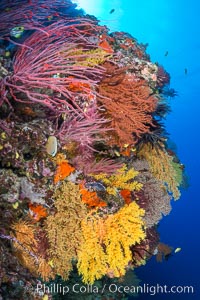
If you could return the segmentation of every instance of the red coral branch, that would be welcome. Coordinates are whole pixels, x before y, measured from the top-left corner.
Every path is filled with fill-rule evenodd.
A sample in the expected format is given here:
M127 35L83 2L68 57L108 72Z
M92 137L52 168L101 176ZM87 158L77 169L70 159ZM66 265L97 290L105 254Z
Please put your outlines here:
M149 127L153 125L151 113L155 110L158 99L154 96L150 95L151 91L147 84L144 80L136 81L129 79L132 77L121 74L121 78L116 72L114 68L114 74L110 75L108 71L109 77L102 81L99 87L99 95L98 100L105 108L104 114L111 119L111 126L114 130L111 138L110 139L110 145L117 144L121 147L126 143L134 145L143 134L149 132ZM106 64L106 69L113 69L113 65Z

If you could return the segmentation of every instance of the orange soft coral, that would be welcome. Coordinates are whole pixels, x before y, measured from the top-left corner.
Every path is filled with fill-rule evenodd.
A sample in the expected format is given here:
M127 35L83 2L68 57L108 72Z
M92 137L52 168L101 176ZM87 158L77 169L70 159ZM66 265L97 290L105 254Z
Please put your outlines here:
M33 220L33 222L37 222L46 217L47 215L47 209L41 205L40 205L29 203L29 215Z
M103 39L99 42L98 46L102 48L102 49L108 53L113 53L113 49L112 48L108 42L107 40Z
M87 83L83 82L79 81L81 82L78 82L74 80L75 81L72 81L69 85L69 89L75 92L78 92L87 91L91 90L91 85ZM73 76L69 77L73 79Z
M72 173L75 169L75 168L70 165L67 160L62 160L64 161L60 161L58 164L54 178L54 182L55 184L59 181L64 179Z
M80 192L82 196L82 202L86 204L91 208L92 207L100 207L108 205L98 197L96 192L94 191L87 191L89 190L82 188L84 189L80 189Z
M130 204L131 202L131 191L127 189L124 189L120 191L120 193L124 200L126 204Z

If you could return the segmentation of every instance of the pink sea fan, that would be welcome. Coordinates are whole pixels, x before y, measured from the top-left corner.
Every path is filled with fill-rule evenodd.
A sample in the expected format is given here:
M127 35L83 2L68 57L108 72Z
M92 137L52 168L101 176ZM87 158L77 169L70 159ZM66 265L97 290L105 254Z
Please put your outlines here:
M59 129L55 134L59 139L61 143L61 144L65 144L69 142L73 141L77 143L79 148L79 151L83 152L87 148L88 148L94 151L94 150L93 146L95 142L104 141L103 133L104 135L105 131L109 131L109 128L104 129L103 125L107 124L108 122L109 121L101 117L99 117L97 113L95 113L91 116L87 116L87 118L82 117L76 117L72 118L70 117L63 121L62 125Z
M98 161L96 160L94 156L88 157L90 158L85 158L81 156L76 156L73 160L73 165L77 168L75 169L81 170L84 174L86 176L90 174L94 174L105 173L109 175L113 174L114 173L119 169L122 167L122 163L119 162L111 159L103 158Z
M104 68L97 65L91 67L87 65L81 64L81 61L86 59L90 55L87 51L88 47L92 47L88 42L84 35L94 35L98 30L98 26L93 23L90 19L82 19L80 17L75 25L74 20L67 19L59 21L45 27L45 32L41 31L37 31L25 40L23 44L16 53L13 64L13 73L2 78L0 82L0 106L6 101L11 107L10 95L15 101L29 103L38 103L54 111L65 112L71 110L75 112L84 114L83 107L77 101L77 91L73 89L74 84L79 84L84 88L78 93L80 97L87 98L89 102L91 98L95 98L96 92L96 86L103 74ZM81 55L76 49L82 49L83 53Z
M44 27L48 19L53 19L54 21L62 17L63 19L66 15L67 10L77 5L68 0L61 0L63 1L57 0L52 1L50 0L17 0L13 1L9 0L1 0L0 7L1 11L0 28L0 38L3 38L9 40L10 31L16 26L24 27L25 30L34 30L32 29L42 30Z

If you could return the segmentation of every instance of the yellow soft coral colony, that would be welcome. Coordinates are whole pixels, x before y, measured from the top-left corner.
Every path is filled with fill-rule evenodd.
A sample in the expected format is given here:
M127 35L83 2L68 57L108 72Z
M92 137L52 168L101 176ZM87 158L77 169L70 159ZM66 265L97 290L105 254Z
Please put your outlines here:
M116 277L120 277L124 275L126 271L126 267L131 260L132 257L130 249L130 246L141 242L145 238L144 225L142 218L146 212L140 208L136 202L133 202L128 205L122 208L114 215L110 215L106 221L106 234L104 242L106 246L106 250L109 267L109 271Z
M77 49L70 51L67 53L63 52L62 55L66 55L66 59L68 54L69 55L74 59L74 64L76 65L83 66L87 66L91 67L102 64L105 60L110 58L111 56L111 54L107 54L109 53L104 50L99 48L95 49L87 50L80 49Z
M122 208L115 214L100 218L98 214L89 216L82 221L81 225L84 239L84 243L82 245L78 254L78 263L77 265L79 273L83 276L83 282L91 284L96 280L109 273L110 274L112 273L115 277L119 277L125 274L126 267L131 260L131 255L130 246L141 242L145 237L145 233L143 229L144 223L142 219L145 210L139 208L139 207L134 201L129 205L127 205Z
M139 157L141 157L145 158L148 162L150 166L151 171L156 178L159 179L162 183L167 185L167 187L168 191L172 193L175 200L179 199L180 198L180 194L179 187L182 181L182 171L179 164L173 162L173 156L170 156L164 148L162 150L159 148L154 148L149 144L145 144L140 150L138 154Z
M117 193L117 189L121 190L126 189L131 191L136 190L134 191L139 191L142 187L143 185L137 181L133 181L133 179L140 173L137 171L133 169L135 168L132 168L128 170L127 169L126 165L124 164L122 168L118 170L117 171L116 173L110 176L104 173L101 173L97 175L93 175L94 179L101 180L107 187L106 189L109 194L116 195Z
M96 216L90 216L83 220L81 224L84 241L81 246L80 250L78 254L78 263L77 265L79 273L82 275L82 279L84 283L88 283L92 284L96 279L99 279L106 274L107 266L107 257L105 252L102 246L103 239L105 234L105 225L103 221L100 217Z
M72 260L76 258L78 250L82 242L81 225L81 221L87 213L86 207L82 202L80 193L78 185L70 182L63 182L61 186L54 193L56 211L55 215L48 216L46 222L46 230L50 246L49 253L50 259L54 269L55 273L61 275L63 279L67 279L72 268Z

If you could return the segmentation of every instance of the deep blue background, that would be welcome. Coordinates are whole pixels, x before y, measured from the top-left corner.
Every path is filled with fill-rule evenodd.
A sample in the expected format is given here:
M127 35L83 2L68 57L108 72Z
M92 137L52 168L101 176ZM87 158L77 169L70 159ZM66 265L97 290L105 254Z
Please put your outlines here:
M178 92L179 96L171 101L172 113L167 117L166 126L172 140L176 143L178 156L186 167L190 185L186 191L182 191L182 198L173 204L173 209L170 215L164 218L160 223L159 230L162 241L174 247L181 247L182 251L163 263L157 263L153 257L146 265L137 271L138 276L142 279L142 283L166 285L192 285L195 289L195 294L166 295L160 294L154 296L142 295L139 299L171 300L181 299L185 300L200 299L200 233L200 198L199 194L200 178L200 136L199 132L200 108L200 1L172 0L145 0L141 1L129 0L93 0L87 1L83 0L79 3L86 11L97 16L105 24L115 30L129 32L142 43L150 43L147 51L150 55L153 62L160 62L171 75L171 86ZM113 14L109 15L110 9L116 9ZM188 69L188 73L186 75L184 69ZM167 50L169 55L164 56Z

